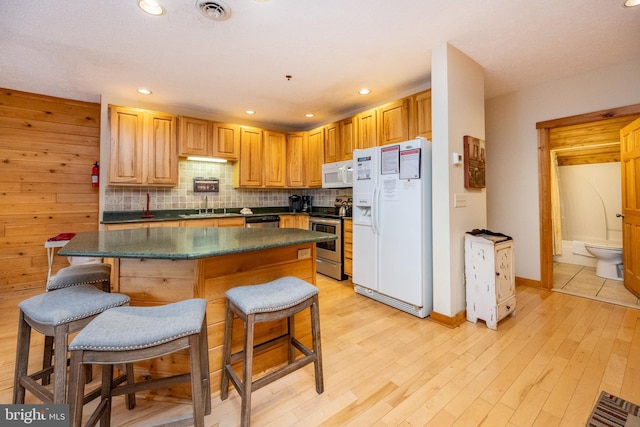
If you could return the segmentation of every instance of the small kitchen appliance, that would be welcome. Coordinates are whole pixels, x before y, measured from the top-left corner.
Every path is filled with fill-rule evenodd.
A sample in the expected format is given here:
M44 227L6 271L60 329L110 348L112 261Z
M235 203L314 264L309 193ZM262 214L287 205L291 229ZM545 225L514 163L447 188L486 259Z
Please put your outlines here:
M297 195L292 195L290 196L289 197L289 212L296 213L301 211L301 196Z
M302 202L301 211L309 214L312 210L312 196L301 196L301 204Z

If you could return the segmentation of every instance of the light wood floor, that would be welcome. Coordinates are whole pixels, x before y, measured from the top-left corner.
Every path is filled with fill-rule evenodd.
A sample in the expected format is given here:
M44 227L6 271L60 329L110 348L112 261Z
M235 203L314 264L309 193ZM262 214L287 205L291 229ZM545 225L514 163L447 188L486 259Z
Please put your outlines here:
M315 392L311 365L253 393L252 424L256 426L388 426L408 425L459 426L579 426L584 424L600 391L605 390L640 404L640 310L560 293L517 287L517 315L500 322L497 332L487 329L483 323L474 324L467 322L455 329L448 329L429 320L419 319L358 295L347 285L319 275L320 299L325 381L325 392L319 396ZM0 306L0 403L10 403L14 363L17 314L16 303L30 294L2 295ZM190 405L139 400L133 412L124 409L123 401L115 398L113 426L143 425L189 412ZM239 424L240 401L233 390L228 400L222 403L218 397L212 397L213 412L206 419L207 426L235 426ZM32 365L38 364L42 345L32 351Z

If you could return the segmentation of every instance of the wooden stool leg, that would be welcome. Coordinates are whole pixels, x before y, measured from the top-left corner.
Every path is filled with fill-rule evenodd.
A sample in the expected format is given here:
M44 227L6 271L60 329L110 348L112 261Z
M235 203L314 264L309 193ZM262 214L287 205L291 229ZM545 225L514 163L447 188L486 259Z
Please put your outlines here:
M51 367L53 358L53 345L54 341L53 337L49 336L45 336L44 342L43 365L43 370ZM42 377L42 385L45 386L50 384L50 374L47 374Z
M316 295L310 308L313 346L313 350L316 356L314 363L316 382L316 390L318 394L322 394L324 389L323 382L323 371L322 364L321 345L320 324L319 313L318 296Z
M223 359L221 377L221 387L220 396L221 400L226 400L228 396L229 386L229 375L227 371L227 367L230 363L232 342L233 324L233 313L227 300L226 307L223 352Z
M23 404L25 400L25 388L20 383L20 379L27 374L30 346L31 326L25 321L24 314L21 310L19 316L16 358L14 378L13 401L14 404Z
M129 385L133 385L135 381L134 367L132 363L127 363L124 367L125 374L126 378L126 383ZM135 393L129 393L125 395L125 403L128 410L134 409L136 405Z
M252 388L252 378L253 346L253 341L255 321L255 314L249 314L246 319L244 331L245 334L244 347L243 380L243 384L241 396L241 427L247 427L250 425L251 398Z
M195 335L191 335L189 338L189 345L191 377L192 404L193 408L193 422L195 427L204 427L205 398L203 389L202 376L200 358L201 353L199 336Z
M85 377L85 370L81 363L83 356L83 351L76 351L71 353L71 358L69 380L69 398L68 402L70 406L70 423L73 427L82 425L82 414L84 393Z
M54 358L54 389L53 394L54 400L53 404L61 404L66 403L66 379L68 336L68 325L60 325L55 328L54 333L54 350L57 354Z
M208 350L207 321L205 316L201 330L198 338L199 340L200 350L199 361L201 365L201 379L200 383L204 389L205 409L204 415L209 415L211 412L211 395L210 372Z
M110 363L109 365L102 365L102 370L101 400L100 405L104 405L100 419L100 427L110 427L110 421L112 402L111 392L113 385L113 375L114 367Z
M287 334L288 334L287 338L288 352L288 363L291 364L295 359L295 348L293 345L293 339L295 335L295 320L294 315L287 317L287 326L288 330Z

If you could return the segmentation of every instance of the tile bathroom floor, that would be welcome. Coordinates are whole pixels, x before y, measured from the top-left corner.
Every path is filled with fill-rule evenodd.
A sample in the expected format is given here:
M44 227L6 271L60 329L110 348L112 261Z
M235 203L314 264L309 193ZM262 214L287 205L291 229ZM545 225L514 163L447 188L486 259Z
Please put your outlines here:
M610 280L599 277L595 275L595 267L587 267L578 265L561 263L554 263L553 276L554 277L553 290L573 295L580 296L634 308L640 308L640 300L626 289L621 281Z

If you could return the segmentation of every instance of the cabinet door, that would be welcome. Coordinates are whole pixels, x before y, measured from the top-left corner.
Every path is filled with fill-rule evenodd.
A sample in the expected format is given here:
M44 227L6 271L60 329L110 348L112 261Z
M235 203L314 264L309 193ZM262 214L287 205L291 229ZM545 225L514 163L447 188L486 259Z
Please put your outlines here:
M145 146L147 152L145 156L147 160L146 164L147 168L146 180L148 184L174 186L178 184L178 160L177 133L176 127L177 123L176 116L161 113L149 112L147 115L147 134Z
M378 129L379 145L384 145L402 142L409 139L409 99L406 98L401 100L390 103L378 108Z
M179 155L184 156L209 156L210 154L208 139L209 139L209 121L185 116L180 116L178 120L179 122Z
M180 222L180 226L185 227L213 227L215 228L219 226L219 220L214 218L206 218L204 219L194 219L184 220Z
M374 147L378 145L377 130L377 112L375 108L356 115L357 128L356 147L360 149Z
M240 125L213 122L212 139L212 156L229 160L238 160L240 148Z
M515 283L513 257L513 246L512 242L507 242L505 243L500 243L495 245L495 274L496 299L498 304L515 295Z
M279 217L280 219L279 224L279 228L295 228L295 215L287 214L280 214Z
M220 218L218 224L220 228L230 227L241 228L245 227L245 218L243 217L233 217L231 218Z
M349 276L352 276L353 266L353 228L351 219L345 219L343 222L343 232L344 238L343 242L344 258L344 273Z
M287 162L287 187L305 187L305 178L303 157L303 153L307 143L307 134L303 132L297 133L289 133L287 136L287 152L286 156Z
M241 187L261 187L263 182L263 171L262 167L263 161L263 157L262 130L257 128L241 126L240 133L240 154L239 161L235 167L235 177L237 177L237 185Z
M414 138L420 136L424 137L431 141L432 137L432 119L431 96L431 90L422 92L412 96L411 110L412 110L410 126L410 138Z
M268 131L264 131L264 182L266 187L285 187L286 183L286 134Z
M347 160L351 160L353 157L353 150L355 146L356 131L355 128L355 118L348 118L340 121L339 130L340 128L340 143L339 145L340 151L338 160L342 161Z
M109 106L110 146L109 179L109 184L142 184L143 180L142 159L143 159L144 113L142 110L123 107Z
M309 230L309 216L307 215L296 215L295 218L295 228L306 230Z
M324 128L319 128L309 132L305 160L306 175L307 181L306 183L308 187L322 187L322 165L324 161Z
M326 126L325 128L324 141L324 163L329 163L338 161L340 152L339 151L340 140L339 127L339 123L336 122Z

